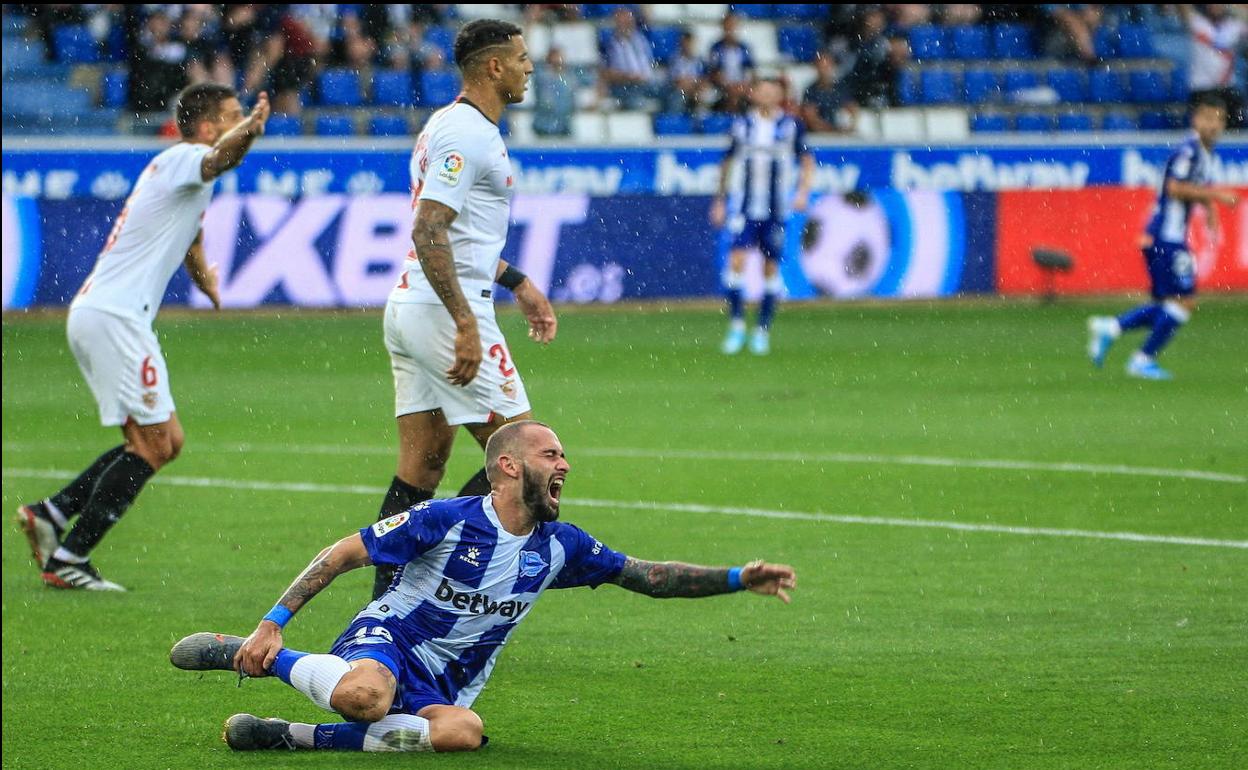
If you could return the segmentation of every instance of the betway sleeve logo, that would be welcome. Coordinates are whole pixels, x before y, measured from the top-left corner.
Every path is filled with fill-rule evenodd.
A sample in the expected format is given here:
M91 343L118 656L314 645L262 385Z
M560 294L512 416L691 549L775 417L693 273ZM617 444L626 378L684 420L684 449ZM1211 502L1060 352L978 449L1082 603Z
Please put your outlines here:
M439 601L448 603L456 609L475 615L498 615L504 618L516 618L530 606L529 602L510 600L500 602L493 600L487 595L479 593L467 593L456 591L449 583L444 576L433 597Z
M379 521L372 525L372 529L376 537L380 538L388 533L397 529L403 525L410 518L410 511L405 511L383 520Z
M459 182L462 173L466 165L464 157L460 152L452 151L445 156L436 174L437 178L449 186L456 186Z

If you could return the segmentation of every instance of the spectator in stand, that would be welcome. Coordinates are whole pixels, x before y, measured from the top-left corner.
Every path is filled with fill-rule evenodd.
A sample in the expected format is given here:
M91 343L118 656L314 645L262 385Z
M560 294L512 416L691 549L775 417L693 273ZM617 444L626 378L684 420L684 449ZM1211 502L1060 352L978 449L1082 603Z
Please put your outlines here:
M406 69L410 71L414 80L418 79L426 60L435 53L440 53L445 59L445 54L439 46L428 41L425 36L427 27L426 23L414 19L401 28L396 28L392 41L387 47L386 58L392 68L401 70Z
M924 4L886 4L885 8L887 16L890 20L891 33L895 35L907 33L912 27L927 25L932 23L932 10L930 5Z
M209 82L228 84L234 83L235 72L231 58L223 52L219 32L219 20L214 16L210 7L189 6L183 14L179 23L179 38L187 48L187 74L190 84Z
M1232 15L1225 4L1207 4L1202 6L1180 5L1179 9L1183 15L1191 40L1191 59L1188 78L1192 104L1198 104L1202 98L1212 95L1220 97L1227 105L1228 127L1239 128L1245 125L1244 83L1242 75L1244 43L1248 40L1248 28L1243 20Z
M378 49L376 41L365 33L363 24L358 14L350 11L342 16L340 24L340 34L337 41L334 59L344 67L358 72L362 83L371 83L371 72Z
M165 110L170 99L181 91L187 84L187 70L188 52L186 44L174 36L173 23L165 11L157 10L149 15L139 37L139 45L131 75L131 95L132 107L138 112L153 112Z
M255 54L261 38L278 21L269 14L261 14L261 7L254 4L231 4L225 6L222 16L221 34L235 71L247 71Z
M273 94L273 110L280 113L298 114L303 106L300 91L312 83L319 65L328 58L330 44L320 12L310 9L303 15L288 11L278 22L276 30L261 42L259 54L253 57L245 82L245 91L266 90Z
M550 24L563 22L576 21L582 18L581 4L528 4L524 6L525 26L535 24Z
M708 67L711 81L722 95L717 108L721 112L740 113L746 108L754 73L754 61L748 47L738 39L739 17L731 13L726 15L722 23L723 37L711 46Z
M821 52L816 56L815 65L818 78L805 90L800 107L800 115L808 130L812 132L847 132L853 129L857 111L857 107L850 98L842 83L838 82L836 65L829 54Z
M1088 4L1046 5L1054 28L1045 43L1045 50L1052 57L1062 59L1077 58L1086 64L1095 64L1098 60L1094 41L1095 31L1104 24L1104 9L1102 5Z
M532 127L537 136L550 137L570 136L572 129L572 118L576 108L575 90L565 69L563 54L558 47L553 46L548 50L544 66L539 67L533 77L535 106Z
M45 45L45 59L50 62L57 61L57 53L54 42L54 30L60 26L82 24L86 22L86 13L82 4L32 4L26 7L27 11L31 16L38 32Z
M859 31L850 48L857 51L857 55L845 79L845 86L856 105L872 108L882 108L897 104L896 83L898 75L909 59L909 48L904 38L888 39L884 34L888 20L881 8L868 6L862 16Z
M681 32L679 48L668 61L667 68L669 83L669 95L667 108L669 112L682 112L692 114L697 110L709 85L706 62L695 53L693 32L686 29Z
M617 100L623 109L638 109L644 106L647 99L658 98L661 88L656 79L656 71L651 43L638 28L632 9L621 7L614 11L614 31L606 45L604 67L600 81L600 88L605 86L609 94Z
M977 4L945 4L941 11L941 21L947 26L971 26L979 23L983 14L981 6Z

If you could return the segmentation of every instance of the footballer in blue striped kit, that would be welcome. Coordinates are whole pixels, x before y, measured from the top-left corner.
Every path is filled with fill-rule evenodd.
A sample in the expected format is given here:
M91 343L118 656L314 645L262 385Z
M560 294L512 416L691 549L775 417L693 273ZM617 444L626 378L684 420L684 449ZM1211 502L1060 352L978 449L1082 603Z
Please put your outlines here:
M250 677L275 676L346 721L309 724L237 713L226 721L224 740L235 750L326 749L365 751L472 751L486 744L482 719L471 708L491 674L505 644L545 590L612 584L653 597L702 597L747 590L787 601L797 579L791 566L754 561L742 567L713 567L637 560L607 546L574 525L559 521L560 498L570 467L556 433L537 421L519 421L502 426L486 443L486 468L492 488L490 495L426 501L350 535L323 550L299 576L248 638L205 632L183 638L171 651L171 663L185 670L231 670ZM284 647L281 629L303 605L342 573L376 563L399 566L388 590L361 610L325 655L302 652Z

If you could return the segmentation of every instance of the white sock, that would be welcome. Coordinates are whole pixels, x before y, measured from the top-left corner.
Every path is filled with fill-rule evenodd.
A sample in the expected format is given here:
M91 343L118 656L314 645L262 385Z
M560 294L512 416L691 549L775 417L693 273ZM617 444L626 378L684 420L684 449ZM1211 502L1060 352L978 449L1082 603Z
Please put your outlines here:
M733 272L729 270L725 270L722 274L721 279L723 287L729 290L741 288L744 282L744 273Z
M434 752L430 737L430 725L427 719L407 714L391 714L374 723L368 728L362 749L366 752Z
M744 319L733 319L730 323L730 329L735 332L744 332L746 328L746 324Z
M303 723L291 723L289 727L290 734L297 748L302 749L315 749L314 739L315 725Z
M83 564L90 560L86 557L79 556L69 551L64 547L60 545L53 554L53 558L66 563L75 564Z
M331 695L340 681L351 669L347 661L337 656L325 654L309 654L299 659L292 667L290 673L290 680L293 687L306 695L317 705L330 712L336 711L330 704Z
M64 514L49 498L43 501L46 510L57 526L63 530L67 528L69 524L67 517Z
M778 272L771 277L766 279L764 287L764 292L778 297L784 292L785 288L783 277Z

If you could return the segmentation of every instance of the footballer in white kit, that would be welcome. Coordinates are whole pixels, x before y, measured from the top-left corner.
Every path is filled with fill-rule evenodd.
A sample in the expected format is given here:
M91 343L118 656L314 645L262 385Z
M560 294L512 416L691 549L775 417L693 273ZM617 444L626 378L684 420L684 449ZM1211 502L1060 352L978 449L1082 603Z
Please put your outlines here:
M379 509L380 521L434 496L443 476L458 426L464 426L482 446L502 424L531 416L528 396L513 354L496 321L493 300L495 283L510 289L529 323L529 337L542 344L554 339L557 322L548 300L530 280L500 258L508 231L515 178L498 126L505 106L522 100L533 67L518 26L503 21L477 20L462 27L454 43L454 57L463 75L463 89L456 101L432 115L418 138L410 162L414 217L413 246L385 309L384 333L394 378L399 450L395 475ZM460 495L482 495L490 489L483 468L459 490ZM376 572L374 596L379 596L391 585L394 569L384 564Z
M239 165L255 138L261 135L270 110L263 92L252 114L245 119L236 92L225 85L201 84L186 88L178 97L176 115L182 141L158 154L142 172L98 256L96 265L71 303L66 327L70 348L97 403L102 425L121 427L125 442L105 453L64 490L40 502L18 507L18 521L29 541L44 582L52 587L123 591L119 585L101 578L88 556L157 470L177 457L185 437L175 411L166 364L152 326L172 275L184 264L195 284L218 306L216 269L205 264L200 228L217 176Z

